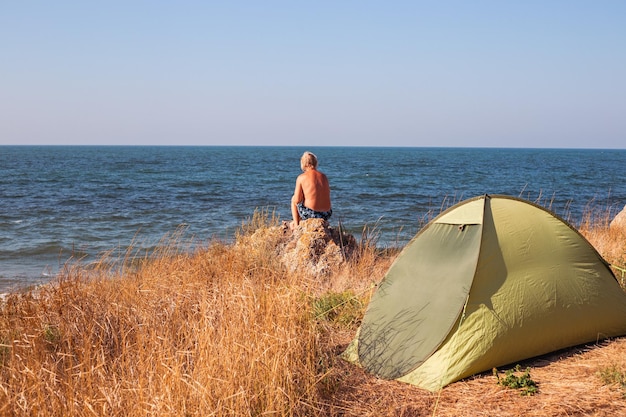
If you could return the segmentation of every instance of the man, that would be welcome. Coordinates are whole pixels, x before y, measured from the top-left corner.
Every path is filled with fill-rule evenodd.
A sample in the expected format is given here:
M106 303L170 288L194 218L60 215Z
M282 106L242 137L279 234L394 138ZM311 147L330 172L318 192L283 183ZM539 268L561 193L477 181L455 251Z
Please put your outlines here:
M291 200L291 208L293 220L289 225L292 230L298 226L301 220L305 220L311 218L320 218L327 220L331 217L332 213L329 182L325 174L317 170L318 159L313 153L306 151L301 158L301 169L304 172L297 177L294 194Z

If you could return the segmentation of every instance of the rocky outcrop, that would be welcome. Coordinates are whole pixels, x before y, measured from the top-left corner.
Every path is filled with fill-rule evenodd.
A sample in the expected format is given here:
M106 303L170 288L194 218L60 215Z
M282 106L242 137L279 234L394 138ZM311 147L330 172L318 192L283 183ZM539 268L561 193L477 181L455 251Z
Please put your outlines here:
M610 229L613 230L620 232L626 235L626 205L623 210L617 214L610 224Z
M318 276L328 275L339 266L356 255L358 246L356 239L350 234L345 233L339 228L332 227L328 222L322 219L310 219L301 222L295 230L290 230L287 221L279 226L259 229L246 239L246 244L257 246L272 247L279 259L290 272L300 271Z
M307 271L315 275L327 275L335 268L352 257L357 248L356 240L351 234L342 233L338 228L332 228L328 222L321 219L310 219L300 222L299 226L292 232L286 242L279 250L279 255L283 263L291 271Z

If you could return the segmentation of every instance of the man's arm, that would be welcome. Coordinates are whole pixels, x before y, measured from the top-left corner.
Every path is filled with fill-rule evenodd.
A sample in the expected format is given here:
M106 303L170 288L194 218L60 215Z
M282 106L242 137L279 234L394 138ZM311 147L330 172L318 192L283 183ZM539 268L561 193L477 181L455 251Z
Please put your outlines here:
M302 182L301 175L297 177L295 189L291 201L291 209L293 220L291 224L292 229L300 223L300 217L297 208L297 204L304 200L304 195L302 186Z

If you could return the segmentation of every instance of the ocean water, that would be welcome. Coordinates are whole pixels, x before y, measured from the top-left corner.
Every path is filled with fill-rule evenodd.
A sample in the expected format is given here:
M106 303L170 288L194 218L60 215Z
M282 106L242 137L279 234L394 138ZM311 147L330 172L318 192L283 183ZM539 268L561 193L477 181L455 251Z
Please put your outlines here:
M607 210L614 215L626 204L626 150L333 147L157 147L40 146L0 146L0 292L47 281L70 259L80 259L84 263L98 260L103 252L124 253L128 247L150 249L167 236L185 229L185 236L204 245L213 239L230 240L237 228L258 210L273 212L283 220L290 220L289 203L300 168L298 159L304 150L312 150L319 157L319 169L327 174L331 183L334 214L330 224L340 223L360 240L364 229L382 245L402 246L430 219L446 208L464 199L483 194L504 194L524 198L547 207L576 226L590 208Z

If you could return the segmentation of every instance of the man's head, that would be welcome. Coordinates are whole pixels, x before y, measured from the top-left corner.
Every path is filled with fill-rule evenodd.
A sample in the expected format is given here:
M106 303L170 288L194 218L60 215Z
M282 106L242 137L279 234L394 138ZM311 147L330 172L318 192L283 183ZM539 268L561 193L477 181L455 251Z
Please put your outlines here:
M312 153L308 151L305 151L301 158L301 168L303 171L307 168L311 168L316 169L318 164L317 157Z

